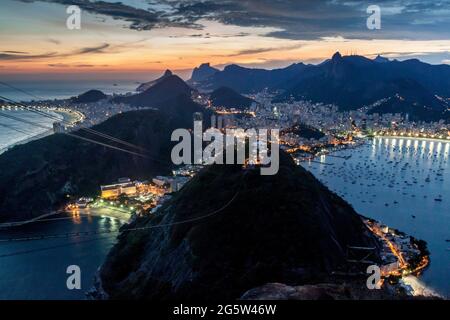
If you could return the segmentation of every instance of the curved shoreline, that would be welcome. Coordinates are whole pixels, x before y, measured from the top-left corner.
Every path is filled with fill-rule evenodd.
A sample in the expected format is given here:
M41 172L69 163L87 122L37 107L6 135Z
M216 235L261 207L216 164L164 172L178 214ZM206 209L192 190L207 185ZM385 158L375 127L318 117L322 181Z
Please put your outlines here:
M435 142L439 142L450 143L450 139L446 139L432 138L424 137L406 136L402 136L384 135L376 135L372 138L380 138L397 139L401 139L418 140Z
M18 145L22 145L32 141L40 139L48 136L54 134L53 127L52 129L32 135L27 136L20 140L6 146L0 149L0 155L12 148ZM59 109L51 110L51 111L61 117L63 118L58 121L55 120L55 122L65 122L70 123L71 126L82 120L80 116L75 115L73 111Z
M446 296L438 292L421 281L419 275L427 269L431 263L429 255L426 255L425 259L427 263L425 263L415 270L409 274L401 275L401 282L413 288L413 292L408 294L413 296L418 295L423 295L436 298L447 299ZM323 156L331 155L339 151L350 150L354 150L359 148L363 146L372 139L377 138L397 139L412 140L420 140L424 141L450 143L450 140L427 138L414 137L396 136L376 136L372 137L366 137L361 139L360 143L337 150L328 150L328 152L322 155ZM368 217L366 213L362 214L358 213L362 218L364 220L370 220L378 223L382 222L372 218ZM378 234L374 232L369 228L372 234L380 240L384 241ZM321 155L317 155L312 157L312 159L320 158ZM423 252L420 254L424 254Z
M36 222L41 219L56 215L61 213L64 211L51 211L53 212L46 213L28 220L16 221L10 222L0 223L0 230L3 229L8 228L21 226L32 223Z
M38 133L35 135L30 136L26 137L23 139L15 142L1 149L0 150L0 155L12 148L16 146L25 144L32 141L40 139L53 134L53 129L50 129L44 132Z

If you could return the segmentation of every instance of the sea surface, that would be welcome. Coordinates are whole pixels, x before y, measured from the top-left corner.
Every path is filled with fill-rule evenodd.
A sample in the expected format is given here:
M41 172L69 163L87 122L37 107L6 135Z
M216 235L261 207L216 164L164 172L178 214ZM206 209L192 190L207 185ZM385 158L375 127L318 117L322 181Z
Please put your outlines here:
M104 260L107 254L116 241L117 232L123 222L115 218L91 216L73 216L69 214L50 217L39 222L11 230L0 230L0 239L20 238L44 235L60 235L80 233L80 236L71 235L63 238L0 243L0 300L9 299L29 299L33 300L40 299L75 300L86 299L86 293L93 285L93 280L97 270ZM68 290L66 282L70 274L66 274L67 268L72 265L80 266L81 274L81 290ZM101 234L94 235L95 231Z
M0 77L0 80L5 81L15 88L11 88L0 84L0 95L12 100L29 102L35 100L40 100L67 99L81 94L89 90L94 89L100 90L106 94L123 94L129 92L134 92L139 84L134 80L119 80L115 81L101 80L92 81L80 80L62 81L52 80L27 81L7 80ZM7 147L20 142L27 142L30 138L44 134L47 130L30 124L26 124L0 116L0 154L5 151ZM0 110L0 113L22 118L29 121L40 124L51 129L53 124L54 120L49 119L27 111L4 111Z
M93 89L102 91L106 94L123 94L129 92L134 92L139 85L138 81L132 80L93 80L89 81L83 80L66 80L62 81L56 80L44 80L28 81L8 80L0 78L0 80L5 81L12 86L26 92L26 93L20 91L0 84L0 95L13 100L18 101L65 99L80 95L85 92Z
M7 150L7 148L13 145L26 142L36 136L41 136L45 134L52 133L54 120L38 114L27 111L19 110L0 110L0 154ZM11 118L19 118L32 123L39 124L39 126L19 121ZM50 114L59 118L62 120L64 118L60 115L52 112Z
M320 163L304 163L304 167L309 170L323 183L350 203L358 213L373 218L419 239L425 240L431 253L431 264L418 279L443 296L450 297L450 169L449 162L450 142L402 138L375 138L359 148L341 151L320 158Z

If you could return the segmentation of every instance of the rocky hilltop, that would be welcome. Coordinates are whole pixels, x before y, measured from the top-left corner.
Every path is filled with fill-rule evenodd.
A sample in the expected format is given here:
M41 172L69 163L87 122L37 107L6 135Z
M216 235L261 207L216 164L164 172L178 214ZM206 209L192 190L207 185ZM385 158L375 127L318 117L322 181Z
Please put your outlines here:
M70 99L72 103L92 103L100 101L106 99L108 96L101 91L97 90L90 90L76 97L73 97Z
M189 82L194 84L198 82L203 81L214 75L215 73L219 72L219 70L215 68L211 67L210 63L203 63L198 67L194 68L191 78Z
M250 107L255 101L242 95L238 93L232 89L227 87L222 87L213 91L210 96L210 100L212 105L218 107L232 108L239 109L245 109Z
M159 83L169 77L173 75L174 74L170 71L172 70L166 70L162 76L154 80L144 83L143 83L135 90L138 92L143 92L147 90L156 84Z
M167 74L160 79L146 90L140 93L130 96L122 96L112 99L116 103L122 103L137 107L148 107L160 109L161 108L165 108L166 102L181 95L190 96L192 92L192 90L182 79L175 75Z
M331 272L346 266L346 246L378 246L378 244L351 206L324 186L311 174L301 167L296 166L290 157L282 152L280 156L280 170L276 176L261 176L258 168L244 169L240 166L216 165L206 167L154 215L137 220L126 228L99 271L96 294L99 298L120 299L193 300L237 299L250 289L272 282L279 282L291 285L321 281Z

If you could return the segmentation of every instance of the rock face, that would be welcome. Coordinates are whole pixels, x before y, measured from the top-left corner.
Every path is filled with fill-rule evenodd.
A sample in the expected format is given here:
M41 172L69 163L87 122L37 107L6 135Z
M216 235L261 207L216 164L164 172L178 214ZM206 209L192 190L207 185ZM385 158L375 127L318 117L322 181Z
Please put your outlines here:
M259 169L245 169L236 165L215 165L205 168L153 216L137 220L129 227L141 229L124 232L100 269L99 276L104 297L115 299L197 300L236 299L242 296L247 290L272 282L296 284L319 280L346 263L346 246L374 246L378 245L357 214L346 202L331 192L303 168L296 166L289 156L280 152L280 170L276 176L261 176Z
M210 63L204 63L199 66L200 67L194 68L190 81L192 83L203 81L214 75L215 73L219 71L219 70L210 66Z

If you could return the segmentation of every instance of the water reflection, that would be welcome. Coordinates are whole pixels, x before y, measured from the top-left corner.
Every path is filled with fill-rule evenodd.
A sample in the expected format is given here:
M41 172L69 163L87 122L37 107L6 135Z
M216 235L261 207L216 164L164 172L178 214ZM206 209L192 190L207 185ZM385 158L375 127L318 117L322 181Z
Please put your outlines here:
M422 276L425 282L446 295L450 295L450 255L447 250L448 244L445 240L450 238L450 167L448 163L450 147L450 142L403 138L382 138L377 138L356 150L346 150L335 153L340 156L352 156L347 160L328 156L327 162L333 166L323 166L313 163L305 167L311 171L332 190L350 202L355 208L360 213L374 218L414 236L427 241L431 254L431 266Z

